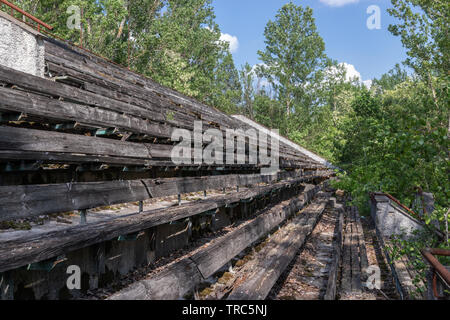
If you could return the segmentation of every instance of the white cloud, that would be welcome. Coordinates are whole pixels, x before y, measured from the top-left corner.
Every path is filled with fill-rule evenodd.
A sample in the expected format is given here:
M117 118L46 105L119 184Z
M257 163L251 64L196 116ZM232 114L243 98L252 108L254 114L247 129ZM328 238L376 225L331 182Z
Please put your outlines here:
M239 46L239 42L237 37L226 33L222 33L220 39L221 41L230 43L229 44L229 48L231 53L235 53L238 50Z
M226 33L221 33L219 40L223 42L227 42L229 45L229 49L231 53L235 53L238 50L239 46L239 41L237 37ZM213 31L209 26L205 26L204 28L212 32Z
M344 62L345 63L340 63L340 66L343 66L346 71L346 79L347 81L351 81L355 79L366 86L369 90L372 84L372 80L362 80L361 74L358 72L354 66L354 65L349 64Z
M344 6L348 4L354 3L358 3L360 1L358 0L321 0L319 1L325 4L333 7L337 7Z
M354 65L348 63L342 62L344 63L339 63L339 67L341 67L344 71L345 69L345 81L349 82L353 82L355 81L365 85L369 90L372 84L372 80L362 80L361 74L356 69ZM337 68L333 67L331 67L327 72L331 75L336 75L338 72Z
M366 80L361 82L369 89L371 88L373 81L371 80Z
M350 81L356 78L359 81L361 81L361 75L356 69L353 65L343 62L338 65L343 66L346 72L346 80L349 81Z

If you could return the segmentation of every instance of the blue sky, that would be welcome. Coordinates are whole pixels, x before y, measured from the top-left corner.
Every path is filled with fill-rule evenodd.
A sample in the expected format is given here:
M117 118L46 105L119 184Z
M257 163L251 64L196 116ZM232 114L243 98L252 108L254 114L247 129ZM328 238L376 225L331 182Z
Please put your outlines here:
M318 30L325 42L327 56L342 63L353 65L363 80L377 78L391 69L396 64L405 60L406 54L399 38L392 35L388 30L388 25L396 21L387 13L386 9L391 6L390 0L293 0L292 2L298 5L309 6L313 9ZM213 0L217 21L225 38L233 43L233 55L238 69L246 62L252 65L259 63L257 51L264 49L264 28L269 19L274 20L277 11L289 0ZM369 30L366 25L366 21L372 15L365 13L370 5L378 5L381 10L381 29Z

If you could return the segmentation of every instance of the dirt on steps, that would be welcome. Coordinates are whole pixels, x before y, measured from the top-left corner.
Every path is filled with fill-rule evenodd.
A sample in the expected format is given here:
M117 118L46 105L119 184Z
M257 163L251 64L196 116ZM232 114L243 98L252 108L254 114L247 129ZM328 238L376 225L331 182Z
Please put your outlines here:
M366 246L369 265L377 266L380 268L381 284L381 288L373 290L377 300L398 300L400 297L397 291L392 274L385 255L380 243L376 235L375 226L373 219L370 216L361 218L362 225L364 232L364 238Z
M268 298L274 300L317 300L321 299L325 293L331 261L334 254L332 244L334 236L336 223L338 216L337 211L327 208L318 224L312 233L304 248L299 251L297 255L279 279L269 294Z

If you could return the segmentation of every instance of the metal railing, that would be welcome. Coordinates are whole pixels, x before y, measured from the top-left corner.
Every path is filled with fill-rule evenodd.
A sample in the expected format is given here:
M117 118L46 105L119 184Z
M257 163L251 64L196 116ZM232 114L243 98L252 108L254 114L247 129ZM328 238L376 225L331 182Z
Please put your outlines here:
M420 215L409 208L403 204L397 199L390 194L389 193L379 192L372 192L374 193L370 193L370 197L373 202L375 200L374 196L385 196L390 200L399 206L404 210L413 218L414 218L420 222L423 223L426 228L435 234L436 234L439 239L444 239L445 236L443 232L442 232L436 227L432 225L426 224L425 220Z
M428 248L421 250L421 252L426 261L431 265L431 270L433 274L432 283L433 294L437 299L441 299L446 298L439 296L437 287L437 283L438 279L450 289L450 271L443 265L439 261L435 256L450 256L450 250L440 249L431 249Z
M11 3L5 0L0 0L0 4L3 4L11 8L11 16L14 16L14 11L18 12L24 16L30 19L37 24L37 29L40 33L41 29L41 25L42 26L49 30L53 30L53 27L45 23L27 12L18 7Z

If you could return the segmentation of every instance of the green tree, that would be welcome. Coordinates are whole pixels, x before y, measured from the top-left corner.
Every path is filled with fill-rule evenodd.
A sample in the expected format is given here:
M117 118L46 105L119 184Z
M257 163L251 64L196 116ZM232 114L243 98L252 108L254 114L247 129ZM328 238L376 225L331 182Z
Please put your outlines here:
M254 102L255 88L254 90L255 74L253 69L247 62L242 68L240 72L240 76L242 85L243 93L243 102L245 113L251 119L255 119L254 109L253 104L254 106Z
M310 90L312 91L308 96L313 107L307 112L298 112L291 117L292 127L291 125L289 137L294 141L305 147L310 149L319 154L331 162L338 163L339 159L339 153L346 140L345 134L342 130L342 125L353 110L351 106L355 93L361 90L359 83L352 81L348 81L344 65L336 62L329 61L328 66L319 72L320 80L312 84Z
M211 103L212 105L229 114L234 114L239 113L239 105L241 104L242 88L239 75L234 63L233 58L230 52L227 51L223 53L223 57L219 61L218 66L214 72L215 78L213 86L213 94L210 95Z
M271 129L278 129L282 128L284 120L284 106L276 99L271 98L269 94L265 90L261 90L255 95L253 105L254 103L255 119L256 121Z
M392 90L399 84L404 82L408 80L408 75L406 71L401 68L399 64L396 64L394 68L387 73L382 75L379 79L374 79L372 85L375 89L375 90L382 91L378 93L381 93L386 90Z
M239 76L228 48L228 43L220 41L221 32L216 22L211 0L64 0L59 1L45 0L15 0L14 3L53 26L55 35L77 44L133 70L150 77L159 83L167 86L228 112L235 112L240 100ZM82 9L81 30L67 28L67 20L74 13L66 11L71 5Z
M403 45L407 50L408 57L405 62L409 66L427 83L430 89L435 105L443 102L439 96L436 88L445 86L448 87L449 76L448 71L450 67L450 47L449 28L450 6L448 1L408 0L391 0L393 8L388 9L388 12L399 20L399 23L388 26L393 35L400 36ZM447 94L444 99L448 99ZM437 81L434 77L438 77Z
M304 100L309 85L317 80L317 71L322 67L326 57L324 53L325 45L316 28L312 9L308 7L296 6L293 2L285 5L278 11L275 21L269 21L264 31L266 47L264 51L258 51L261 60L265 65L263 69L266 76L277 93L278 99L285 107L285 113L287 117L293 112L300 101ZM301 106L307 109L309 108L308 101Z

